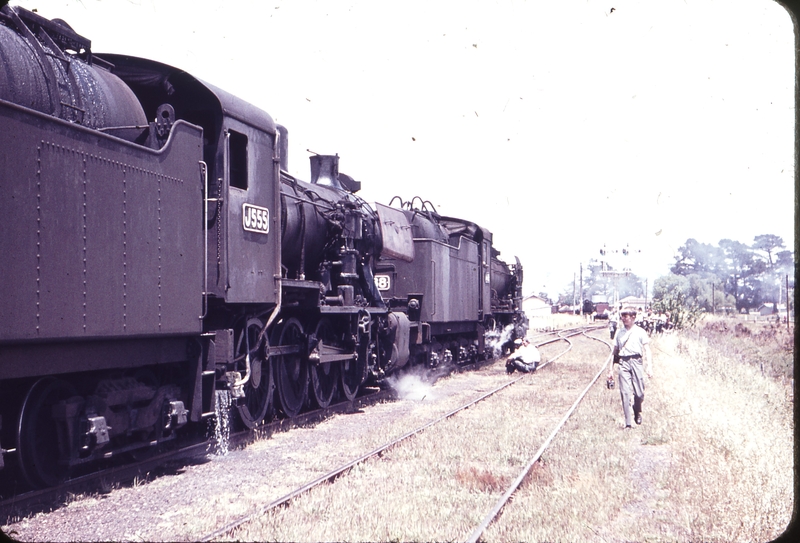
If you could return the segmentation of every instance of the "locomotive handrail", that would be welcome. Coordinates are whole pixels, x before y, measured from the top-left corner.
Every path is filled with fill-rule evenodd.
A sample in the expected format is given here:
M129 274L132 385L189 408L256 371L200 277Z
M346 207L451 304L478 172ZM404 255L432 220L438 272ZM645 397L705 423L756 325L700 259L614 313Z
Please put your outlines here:
M208 310L208 206L209 202L208 193L208 168L205 161L200 160L199 163L204 185L204 260L203 273L204 277L202 301L203 312L199 318L201 321L206 317Z
M289 193L281 193L284 197L293 199L301 202L305 202L318 207L329 210L335 210L336 208L335 203L328 200L320 196L297 185L292 187L301 192L303 196ZM327 204L327 208L323 205L320 204L320 202ZM305 199L301 196L307 197Z
M227 127L224 131L223 160L223 178L218 178L219 187L218 191L220 194L225 186L226 191L226 195L230 195L230 170L231 166L230 161L230 141L231 135L230 131ZM224 257L225 283L224 289L226 294L230 288L230 272L229 251L230 253L229 243L223 243L225 253ZM225 228L227 237L228 221L228 211L226 210L226 215ZM220 217L218 217L218 232L222 222ZM217 251L219 256L219 248L220 242L218 236L218 247Z
M431 315L436 315L436 297L437 293L436 284L436 261L431 259L432 269L432 296L433 302L432 306L433 306L432 310Z
M280 162L281 158L280 154L281 144L280 140L281 136L281 132L276 130L275 138L273 145L273 161L275 172L276 194L275 203L276 215L280 215L280 189L281 175ZM275 307L268 319L260 335L265 336L268 329L276 319L281 310L282 302L282 277L279 270L279 272L273 276L277 284L277 299Z

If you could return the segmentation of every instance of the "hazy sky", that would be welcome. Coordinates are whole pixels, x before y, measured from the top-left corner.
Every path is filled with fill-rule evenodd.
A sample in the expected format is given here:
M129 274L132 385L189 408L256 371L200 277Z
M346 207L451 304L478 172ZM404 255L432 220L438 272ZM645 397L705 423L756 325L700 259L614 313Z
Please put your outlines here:
M758 234L780 234L790 250L794 243L794 36L790 17L780 5L768 0L674 0L426 1L381 2L374 0L327 1L83 0L11 0L48 18L60 17L92 42L92 51L133 54L171 64L227 90L264 109L289 129L291 174L309 179L308 151L340 155L340 169L362 182L364 199L386 203L395 195L431 200L442 214L470 219L491 230L504 259L521 258L525 272L525 294L547 291L554 297L570 284L580 265L600 257L599 248L619 249L627 245L642 252L610 262L651 280L667 273L676 250L690 237L714 245L725 237L750 244Z

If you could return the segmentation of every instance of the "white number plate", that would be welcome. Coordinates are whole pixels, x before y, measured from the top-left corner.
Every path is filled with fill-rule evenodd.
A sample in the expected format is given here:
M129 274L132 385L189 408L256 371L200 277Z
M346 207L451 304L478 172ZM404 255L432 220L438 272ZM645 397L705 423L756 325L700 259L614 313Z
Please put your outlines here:
M256 232L265 234L269 233L269 209L245 203L243 206L243 211L242 215L243 219L243 228L247 231Z
M374 280L375 284L379 291L385 291L390 289L390 275L375 275Z

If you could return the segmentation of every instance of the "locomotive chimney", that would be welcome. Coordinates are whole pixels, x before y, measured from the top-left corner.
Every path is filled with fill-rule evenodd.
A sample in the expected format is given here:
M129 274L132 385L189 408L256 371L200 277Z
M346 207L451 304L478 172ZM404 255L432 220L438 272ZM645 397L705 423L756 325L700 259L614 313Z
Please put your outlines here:
M310 156L311 168L311 183L321 185L330 186L341 190L342 188L338 178L338 163L339 159L338 155L314 155Z

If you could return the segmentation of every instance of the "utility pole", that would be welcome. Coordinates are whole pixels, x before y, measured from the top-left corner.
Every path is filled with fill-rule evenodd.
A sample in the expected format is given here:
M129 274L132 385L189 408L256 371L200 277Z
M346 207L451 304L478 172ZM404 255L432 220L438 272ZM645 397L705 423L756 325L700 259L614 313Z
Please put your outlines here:
M576 275L577 274L573 273L573 306L575 305L576 301Z
M712 282L712 314L714 315L716 314L715 305L715 283Z
M580 294L579 298L580 310L580 314L583 315L583 288L582 267L582 261L580 264Z

